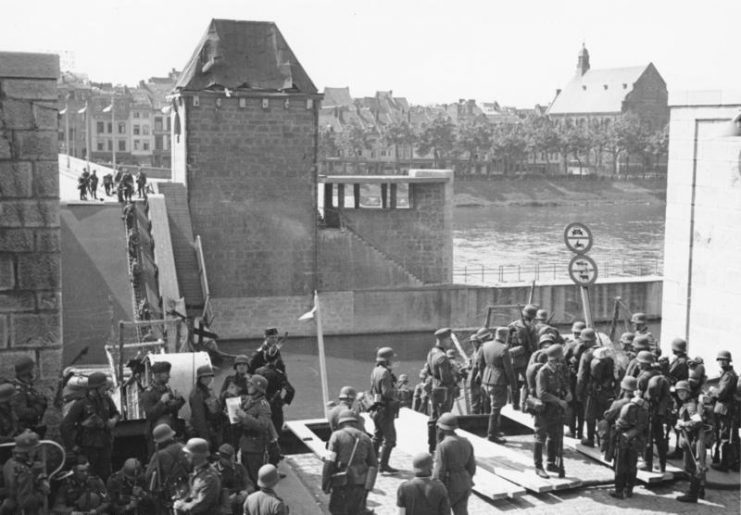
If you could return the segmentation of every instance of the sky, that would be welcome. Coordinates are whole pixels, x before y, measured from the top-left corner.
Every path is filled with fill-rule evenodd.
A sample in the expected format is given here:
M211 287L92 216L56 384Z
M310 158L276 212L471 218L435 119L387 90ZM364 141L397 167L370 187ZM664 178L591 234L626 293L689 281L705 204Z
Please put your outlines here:
M741 62L738 41L741 0L707 0L701 3L684 0L516 0L310 0L251 1L247 0L25 0L3 5L0 11L0 51L53 52L73 56L73 70L87 73L93 81L133 85L152 76L165 76L173 67L181 71L212 18L275 21L294 52L318 88L348 86L353 97L373 95L376 90L390 90L416 104L449 103L465 97L524 108L547 103L575 72L578 49L585 43L591 57L592 68L609 68L654 63L667 83L669 91L706 89L741 90Z

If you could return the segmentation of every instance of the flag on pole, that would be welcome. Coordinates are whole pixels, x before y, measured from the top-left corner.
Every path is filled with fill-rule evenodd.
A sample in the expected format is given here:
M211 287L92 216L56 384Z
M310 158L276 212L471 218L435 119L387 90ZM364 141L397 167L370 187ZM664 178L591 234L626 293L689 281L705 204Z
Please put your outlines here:
M313 320L315 318L316 308L316 304L315 304L310 311L307 312L300 316L298 320L301 321Z
M85 106L77 111L78 114L85 114L87 110L87 103Z
M66 105L65 108L59 111L59 115L65 115L67 113L68 109L68 108Z
M327 370L321 316L318 292L314 291L314 303L312 309L300 317L299 320L314 320L316 324L320 378L324 411L325 417L329 416L328 415L329 395L328 391Z
M102 110L103 113L107 113L111 112L111 111L113 107L113 103L109 105Z

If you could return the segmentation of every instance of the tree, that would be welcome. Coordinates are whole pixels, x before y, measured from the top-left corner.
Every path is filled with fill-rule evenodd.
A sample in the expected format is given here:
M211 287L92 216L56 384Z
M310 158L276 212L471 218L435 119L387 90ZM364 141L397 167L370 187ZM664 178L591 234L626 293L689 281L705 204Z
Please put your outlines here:
M584 158L589 164L589 153L594 145L594 138L592 132L587 124L579 126L572 124L566 124L561 134L562 142L562 150L566 159L571 155L578 164L580 172L584 165L581 158Z
M474 159L479 159L481 155L490 151L492 147L492 128L489 122L484 118L473 118L475 119L465 121L457 127L455 145L456 149L459 153L467 156L468 160L468 170L470 173Z
M324 160L330 157L335 157L338 155L340 148L338 144L338 135L330 125L328 127L320 129L319 134L318 156L319 160Z
M651 163L651 168L655 169L663 156L667 155L668 151L669 135L669 128L667 123L667 125L649 135L646 150L648 156L650 156Z
M398 170L399 158L399 145L405 145L411 147L415 142L417 137L411 125L406 121L404 121L391 123L386 129L383 136L385 143L394 147L394 153L397 171Z
M433 167L444 167L446 159L452 155L454 148L455 139L454 134L455 126L448 117L441 116L429 123L424 125L418 141L417 150L420 154L424 154L433 153Z
M363 150L371 150L372 146L372 132L354 120L348 127L347 125L338 139L339 146L345 151L346 155L351 155L358 159L362 156Z
M519 123L513 124L500 124L495 126L493 130L493 143L492 148L495 155L503 161L503 172L505 175L519 163L523 161L527 155L528 143L523 125Z
M524 134L527 145L527 150L533 157L533 163L535 163L538 151L546 154L550 154L554 152L559 152L560 148L560 137L556 126L552 120L547 116L540 116L534 115L527 118L523 126Z

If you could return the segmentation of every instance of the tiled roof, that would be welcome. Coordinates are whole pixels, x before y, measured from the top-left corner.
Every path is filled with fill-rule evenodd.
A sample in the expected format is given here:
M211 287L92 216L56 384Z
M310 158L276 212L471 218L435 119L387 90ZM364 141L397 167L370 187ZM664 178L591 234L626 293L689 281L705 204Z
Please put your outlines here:
M617 113L622 111L623 103L627 96L633 89L634 84L652 64L642 66L596 70L589 69L583 76L577 76L570 81L552 103L548 110L548 114L601 113Z
M353 100L350 94L349 87L340 88L324 87L324 97L322 101L322 107L351 107L353 104Z
M213 88L244 89L276 91L292 91L311 94L316 94L317 90L283 37L277 26L271 22L261 22L213 19L177 81L176 88L185 90L198 91Z

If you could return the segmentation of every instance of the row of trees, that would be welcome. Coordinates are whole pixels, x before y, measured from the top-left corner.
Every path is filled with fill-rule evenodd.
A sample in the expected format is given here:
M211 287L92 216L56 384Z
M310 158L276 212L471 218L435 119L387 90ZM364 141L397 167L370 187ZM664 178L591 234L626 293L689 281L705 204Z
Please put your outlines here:
M587 122L578 124L569 119L555 120L545 116L531 116L517 123L491 124L484 116L468 119L456 125L449 118L440 117L420 127L415 127L404 121L392 124L379 131L375 128L366 128L356 124L349 125L340 134L327 129L320 133L320 158L339 156L360 158L366 150L386 148L392 151L398 163L401 148L416 150L417 155L432 158L434 167L445 167L454 161L471 169L477 162L497 160L505 173L524 163L535 165L541 155L558 154L560 163L576 162L580 167L592 166L618 173L618 161L629 165L630 159L637 159L644 170L651 169L666 155L668 144L668 131L666 127L658 130L649 130L635 114L624 114L605 122Z

